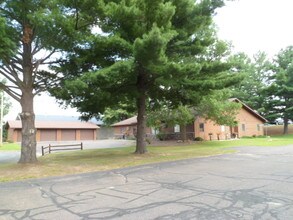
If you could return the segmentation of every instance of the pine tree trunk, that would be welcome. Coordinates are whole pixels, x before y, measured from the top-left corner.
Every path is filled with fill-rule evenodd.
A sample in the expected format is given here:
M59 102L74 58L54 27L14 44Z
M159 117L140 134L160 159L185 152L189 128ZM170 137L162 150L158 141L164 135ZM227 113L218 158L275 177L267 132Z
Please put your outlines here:
M138 76L137 81L137 88L139 92L139 95L137 99L137 107L138 111L137 120L137 129L136 148L135 153L138 154L143 154L147 152L145 137L146 135L145 129L146 127L146 77L145 73L141 72Z
M145 95L142 95L138 98L137 103L138 107L137 126L137 136L136 149L135 153L138 154L143 154L147 152L146 144L145 140L146 132L145 134L146 122L146 118L145 114L146 110L146 99Z
M180 125L181 135L182 141L185 142L187 141L187 135L186 126L184 125Z
M283 134L288 134L288 119L286 116L284 119L284 125Z
M21 120L22 124L22 133L21 150L21 154L20 158L19 163L35 163L37 162L36 151L36 136L35 121L35 117L33 107L33 96L32 92L24 92L22 96L21 101L22 112L20 115Z
M37 163L36 150L36 139L35 118L33 104L34 99L33 88L34 90L33 69L32 46L33 30L27 22L23 26L23 35L22 39L23 45L23 54L22 52L23 62L22 66L23 68L23 82L21 88L22 94L20 102L22 110L20 116L22 124L22 133L21 150L21 154L20 158L19 163Z

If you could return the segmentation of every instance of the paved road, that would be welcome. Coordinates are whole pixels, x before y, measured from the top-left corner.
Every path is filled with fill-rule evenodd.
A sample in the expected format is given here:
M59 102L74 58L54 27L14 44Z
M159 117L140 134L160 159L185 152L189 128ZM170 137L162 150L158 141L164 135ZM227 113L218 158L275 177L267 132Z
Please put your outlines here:
M17 162L19 160L20 156L20 151L0 151L0 164L3 163Z
M132 140L116 140L108 139L110 140L106 140L86 141L82 141L83 143L84 149L93 149L110 148L123 147L132 146L136 143ZM0 164L3 163L14 163L18 161L20 157L20 152L18 151L0 151ZM57 142L38 142L37 145L37 155L41 157L41 147L44 146L48 146L49 144L54 145L67 144L71 144L80 143L81 141L62 141Z
M236 148L240 151L234 154L148 165L104 172L99 172L61 177L0 184L0 219L119 219L132 220L147 219L184 219L217 220L244 219L259 220L286 220L293 219L293 145L289 147L248 147Z

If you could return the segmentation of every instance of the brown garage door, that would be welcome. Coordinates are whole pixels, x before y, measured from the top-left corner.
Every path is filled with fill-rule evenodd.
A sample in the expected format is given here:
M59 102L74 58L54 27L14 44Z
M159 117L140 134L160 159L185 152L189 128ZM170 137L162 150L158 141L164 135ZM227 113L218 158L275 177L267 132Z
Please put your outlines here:
M22 138L22 134L21 130L16 130L17 136L17 142L21 142Z
M89 129L85 130L80 130L80 139L83 140L94 140L94 134L95 130Z
M56 141L57 139L57 131L55 129L51 129L49 130L40 130L40 141Z
M61 140L64 141L69 141L76 140L76 130L70 129L66 130L62 130L61 133Z

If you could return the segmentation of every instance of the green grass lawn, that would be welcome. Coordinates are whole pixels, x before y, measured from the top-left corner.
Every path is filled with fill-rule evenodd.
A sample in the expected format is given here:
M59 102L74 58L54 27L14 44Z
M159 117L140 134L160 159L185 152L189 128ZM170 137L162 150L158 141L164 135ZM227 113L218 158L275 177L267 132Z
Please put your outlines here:
M119 148L111 149L101 149L56 153L44 156L39 158L39 163L34 165L4 164L0 165L0 181L12 181L33 178L38 178L52 176L56 176L80 173L107 170L152 163L200 157L232 153L236 151L228 147L237 146L276 146L293 145L293 135L289 135L285 136L278 136L270 138L244 138L240 140L195 142L188 145L174 146L148 146L149 153L142 155L133 154L134 147Z
M0 151L9 151L16 150L20 150L20 145L16 143L3 143L2 147L1 145L0 147Z

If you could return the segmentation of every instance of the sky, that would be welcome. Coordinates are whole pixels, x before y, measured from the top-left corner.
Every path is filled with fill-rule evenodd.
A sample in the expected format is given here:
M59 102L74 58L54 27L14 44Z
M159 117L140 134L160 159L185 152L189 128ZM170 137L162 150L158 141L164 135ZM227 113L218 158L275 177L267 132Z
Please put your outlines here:
M227 2L223 8L219 9L215 18L216 23L219 29L218 36L222 39L232 41L235 50L244 52L251 56L258 51L263 51L267 53L267 55L271 57L279 52L281 49L293 44L293 0L236 0Z
M220 39L227 40L233 43L235 53L238 51L244 52L250 56L260 51L266 52L268 56L272 58L276 54L283 48L293 44L293 0L236 0L226 2L227 5L217 10L217 14L214 19L216 24L218 27L218 35ZM62 115L75 116L79 115L75 109L69 108L65 109L60 107L57 103L54 98L50 97L46 94L42 94L41 96L37 96L34 103L35 114L42 115ZM10 120L14 120L21 111L20 104L11 99L13 105L8 115L3 119Z

